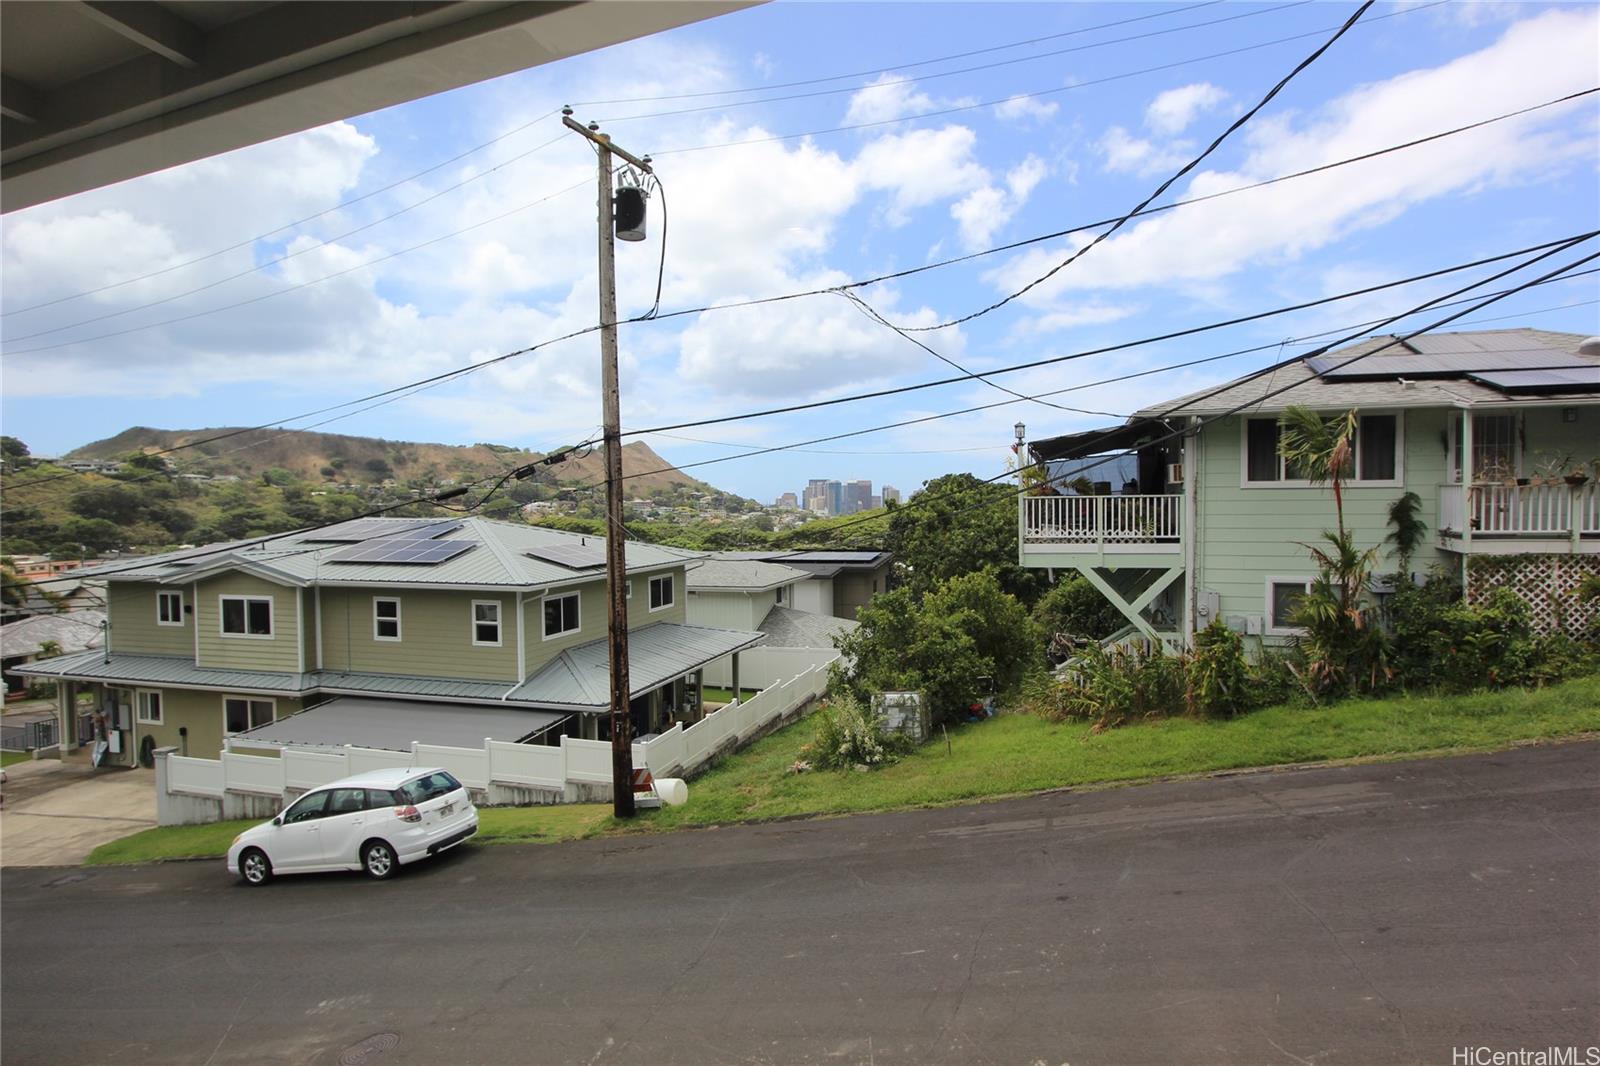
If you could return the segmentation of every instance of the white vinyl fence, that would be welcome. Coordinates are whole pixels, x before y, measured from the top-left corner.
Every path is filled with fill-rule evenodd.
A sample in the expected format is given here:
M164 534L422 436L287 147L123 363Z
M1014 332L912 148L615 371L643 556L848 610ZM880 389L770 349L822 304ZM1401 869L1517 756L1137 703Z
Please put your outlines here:
M166 786L168 793L222 799L229 795L286 796L361 772L390 767L441 766L471 788L484 792L497 785L565 793L574 785L611 785L611 743L563 737L559 746L534 746L486 740L480 749L413 744L410 752L353 747L313 750L285 747L279 757L247 755L226 750L217 760L167 755ZM633 765L661 778L693 771L720 750L747 741L764 728L820 695L828 683L826 665L813 665L785 681L769 687L747 701L727 705L686 729L679 725L665 733L633 744Z
M763 689L780 684L814 666L825 670L828 665L840 656L836 649L796 648L758 646L739 653L740 685L742 689ZM725 657L703 667L704 684L728 688L732 683L731 657Z

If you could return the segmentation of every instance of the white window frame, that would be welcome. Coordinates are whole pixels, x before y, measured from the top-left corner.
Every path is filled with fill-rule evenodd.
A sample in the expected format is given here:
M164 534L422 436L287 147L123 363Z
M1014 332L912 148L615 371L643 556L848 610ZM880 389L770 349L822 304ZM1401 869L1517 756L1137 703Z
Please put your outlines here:
M401 599L397 597L373 596L373 640L379 642L401 642L403 631ZM380 618L378 611L379 603L393 604L395 609L393 618ZM379 621L393 621L395 625L395 632L393 636L384 636L379 629Z
M1461 485L1463 457L1461 453L1461 417L1464 409L1470 418L1512 418L1512 476L1518 478L1528 476L1528 458L1523 447L1524 429L1524 412L1502 409L1453 408L1448 410L1446 434L1449 442L1447 472L1451 484ZM1479 431L1475 425L1474 432L1475 445L1479 440ZM1476 484L1487 483L1480 479Z
M472 600L469 613L469 632L473 646L488 647L501 647L503 643L503 606L499 600ZM480 622L477 616L477 608L481 605L495 607L495 617L494 621L496 638L493 642L478 640L478 624L488 624L488 622Z
M137 689L134 696L135 720L137 724L146 725L164 725L164 694L161 690L147 689ZM153 717L147 713L147 705L145 697L154 696L156 701L156 711Z
M158 590L156 594L156 622L157 626L178 627L184 626L183 601L182 592L175 590ZM163 620L162 604L169 599L176 599L176 620Z
M274 640L276 635L274 596L231 594L219 594L218 599L218 623L220 636L228 639ZM245 622L247 629L249 624L249 602L254 601L265 601L268 606L269 633L265 634L235 633L226 632L224 602L233 600L245 602Z
M239 731L232 731L228 730L227 705L230 700L236 700L251 703L263 703L268 704L271 710L271 716L267 724L276 721L276 699L238 694L224 694L221 698L222 729L224 737L239 735ZM246 717L247 721L247 730L256 726L248 723L249 710L247 705Z
M541 598L541 630L544 641L560 639L582 631L582 617L581 595L577 590L559 593L550 594ZM563 600L571 598L577 603L577 623L573 628L563 630L553 634L548 632L545 606L552 600Z
M1263 632L1268 635L1279 636L1291 636L1300 635L1305 632L1304 627L1282 627L1274 625L1273 610L1273 590L1275 585L1299 584L1309 593L1313 578L1303 575L1270 575L1265 578L1264 594L1265 609L1263 617Z
M1241 415L1239 421L1240 488L1245 489L1300 489L1313 487L1309 480L1280 478L1275 481L1255 481L1249 479L1249 423L1253 421L1269 419L1276 422L1279 415ZM1355 476L1343 483L1350 488L1404 488L1405 423L1404 411L1379 409L1358 412L1358 418L1367 417L1391 416L1395 418L1395 478L1383 480L1363 480ZM1359 443L1359 428L1358 424L1356 443L1355 468L1358 474L1360 470ZM1279 475L1286 471L1285 458L1277 453Z
M650 595L653 601L654 595L653 590L657 581L666 581L670 596L661 606L656 606L652 603L648 609L650 613L671 609L676 603L675 575L669 573L652 577L649 580Z

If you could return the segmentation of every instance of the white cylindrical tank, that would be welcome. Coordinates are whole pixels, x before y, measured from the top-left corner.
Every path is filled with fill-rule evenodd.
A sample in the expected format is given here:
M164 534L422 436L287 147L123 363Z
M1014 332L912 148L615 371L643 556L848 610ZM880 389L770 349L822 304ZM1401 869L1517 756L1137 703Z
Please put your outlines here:
M688 792L686 782L681 779L663 778L657 778L654 782L656 790L664 805L669 806L678 806L686 803Z

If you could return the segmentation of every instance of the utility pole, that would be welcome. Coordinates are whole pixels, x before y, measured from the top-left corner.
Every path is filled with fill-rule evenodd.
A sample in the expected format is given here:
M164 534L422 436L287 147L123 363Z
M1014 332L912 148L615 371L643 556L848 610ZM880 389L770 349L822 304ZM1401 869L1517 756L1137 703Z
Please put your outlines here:
M645 173L652 173L649 163L616 146L592 123L587 127L573 120L570 109L563 109L563 124L596 145L598 161L597 199L598 203L599 308L601 329L604 458L606 473L606 553L610 687L610 711L615 817L631 818L636 814L632 780L631 729L623 499L615 271L615 246L612 159L614 153Z

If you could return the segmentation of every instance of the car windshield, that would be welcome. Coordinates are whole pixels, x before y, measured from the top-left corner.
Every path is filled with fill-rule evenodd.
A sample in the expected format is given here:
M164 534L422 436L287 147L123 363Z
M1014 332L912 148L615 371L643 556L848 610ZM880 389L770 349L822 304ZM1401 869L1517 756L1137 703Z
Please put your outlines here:
M449 793L461 787L458 781L445 771L431 773L401 786L400 791L410 803L417 804Z

